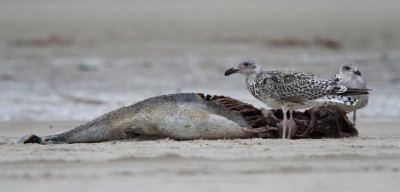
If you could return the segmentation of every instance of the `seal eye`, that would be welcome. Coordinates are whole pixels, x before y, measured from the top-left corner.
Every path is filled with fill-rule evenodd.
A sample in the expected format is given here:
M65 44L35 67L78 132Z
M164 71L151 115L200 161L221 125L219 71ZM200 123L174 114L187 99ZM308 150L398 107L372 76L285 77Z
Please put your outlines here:
M250 64L248 63L244 63L245 68L246 67L249 67Z

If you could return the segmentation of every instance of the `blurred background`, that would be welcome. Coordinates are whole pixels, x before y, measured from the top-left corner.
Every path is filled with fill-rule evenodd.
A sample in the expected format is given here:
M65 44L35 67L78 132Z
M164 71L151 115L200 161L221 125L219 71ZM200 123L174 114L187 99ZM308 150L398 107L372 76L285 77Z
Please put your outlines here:
M347 1L325 0L282 0L278 1L242 0L135 0L34 0L0 0L0 121L12 121L89 120L119 107L132 104L149 97L180 92L195 92L231 96L259 107L264 106L247 92L242 75L224 77L224 71L244 60L254 60L261 64L265 70L292 68L298 71L318 74L321 78L329 78L338 72L341 64L350 60L356 63L372 91L369 105L358 112L358 117L366 121L395 119L400 117L400 0L355 0Z

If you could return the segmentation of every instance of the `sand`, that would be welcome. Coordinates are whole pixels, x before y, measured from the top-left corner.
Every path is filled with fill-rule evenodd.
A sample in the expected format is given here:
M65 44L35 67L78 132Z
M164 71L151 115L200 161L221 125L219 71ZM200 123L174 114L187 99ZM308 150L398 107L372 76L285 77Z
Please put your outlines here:
M177 141L168 139L152 140L133 140L115 141L92 144L71 144L49 145L30 144L22 145L7 144L19 136L29 132L44 134L53 133L81 123L82 122L2 122L0 126L1 143L0 154L0 185L8 191L48 191L56 189L60 191L82 190L95 191L121 191L125 190L144 191L230 191L258 190L305 191L398 191L400 175L400 131L398 123L359 123L360 136L355 138L306 140L254 139Z
M397 191L400 187L400 120L400 47L399 2L395 0L380 1L368 0L337 1L333 0L274 1L242 0L223 1L165 0L114 0L87 0L83 1L51 0L22 1L0 0L0 181L1 191L149 191L246 191L251 190L276 191ZM10 145L16 138L29 133L44 135L68 129L125 105L129 105L152 96L181 92L197 92L229 96L259 107L265 106L249 94L245 88L243 77L237 76L223 77L224 71L247 59L257 60L265 69L279 69L292 68L302 72L315 73L324 78L332 77L346 60L355 61L372 91L369 106L357 112L359 137L342 139L298 140L289 141L254 139L245 140L177 141L166 139L151 141L130 140L88 144L54 145Z

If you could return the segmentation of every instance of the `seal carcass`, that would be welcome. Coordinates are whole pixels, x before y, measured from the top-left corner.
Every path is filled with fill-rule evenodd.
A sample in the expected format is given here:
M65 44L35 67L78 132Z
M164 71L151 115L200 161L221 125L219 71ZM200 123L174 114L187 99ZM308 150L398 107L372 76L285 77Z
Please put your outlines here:
M237 112L229 110L221 104L213 101L206 101L201 95L194 93L182 93L180 94L175 94L159 96L147 99L130 106L121 108L110 112L87 123L61 133L42 137L38 137L34 135L27 135L19 139L17 143L40 143L44 144L49 143L81 143L98 142L131 138L140 135L167 137L175 139L219 139L246 138L255 137L255 133L245 131L245 128L251 128L243 117Z
M182 93L153 97L129 106L118 109L77 127L57 134L40 137L32 134L21 137L16 143L86 143L125 139L137 137L167 137L178 140L201 139L226 139L249 138L278 138L282 136L282 122L283 114L282 110L270 110L270 116L263 116L260 110L251 105L229 97L205 95L198 93ZM358 132L349 121L344 111L335 106L320 106L301 112L293 112L296 125L292 133L292 138L296 139L309 138L337 138L357 136Z

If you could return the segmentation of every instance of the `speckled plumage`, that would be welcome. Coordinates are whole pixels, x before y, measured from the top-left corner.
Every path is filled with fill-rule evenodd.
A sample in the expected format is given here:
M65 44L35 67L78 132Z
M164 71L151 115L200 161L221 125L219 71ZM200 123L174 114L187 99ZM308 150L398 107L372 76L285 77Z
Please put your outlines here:
M313 75L287 70L283 70L263 71L259 65L252 61L244 61L236 67L229 69L225 72L225 76L235 73L240 73L246 77L246 86L251 94L271 108L281 108L284 112L283 129L282 138L286 138L286 127L288 124L286 113L288 111L290 112L289 127L290 125L288 137L289 139L291 130L294 126L294 121L292 115L293 109L300 109L309 108L321 105L337 103L344 105L354 106L358 100L353 98L348 97L348 95L357 94L368 94L368 90L356 89L349 89L345 86L337 84L338 82L334 80L327 80L321 79Z
M313 75L291 71L280 71L276 70L274 71L262 71L253 74L246 77L246 86L250 93L270 107L273 108L280 108L284 106L291 109L296 109L309 108L323 104L335 102L343 103L343 105L353 105L357 102L345 96L337 95L346 91L346 87L338 86L335 81L321 79Z
M366 83L361 76L361 72L358 70L358 66L355 64L351 62L346 62L341 66L339 74L336 74L336 78L337 84L350 88L367 89L367 87ZM356 110L360 109L364 107L368 104L368 99L369 99L368 95L358 95L354 96L350 97L359 101L354 105L346 105L338 103L334 104L336 105L342 109L347 112L354 112L353 115L353 122L355 125L356 117Z
M336 74L336 78L337 84L350 88L354 88L367 89L366 83L361 76L360 72L353 73L358 70L358 66L353 63L347 62L341 66L340 74ZM356 96L350 96L353 98L358 100L358 101L355 106L354 104L353 106L345 105L338 104L338 106L342 108L345 111L350 112L365 107L368 103L368 95L358 95ZM355 73L359 73L359 75L357 74Z

